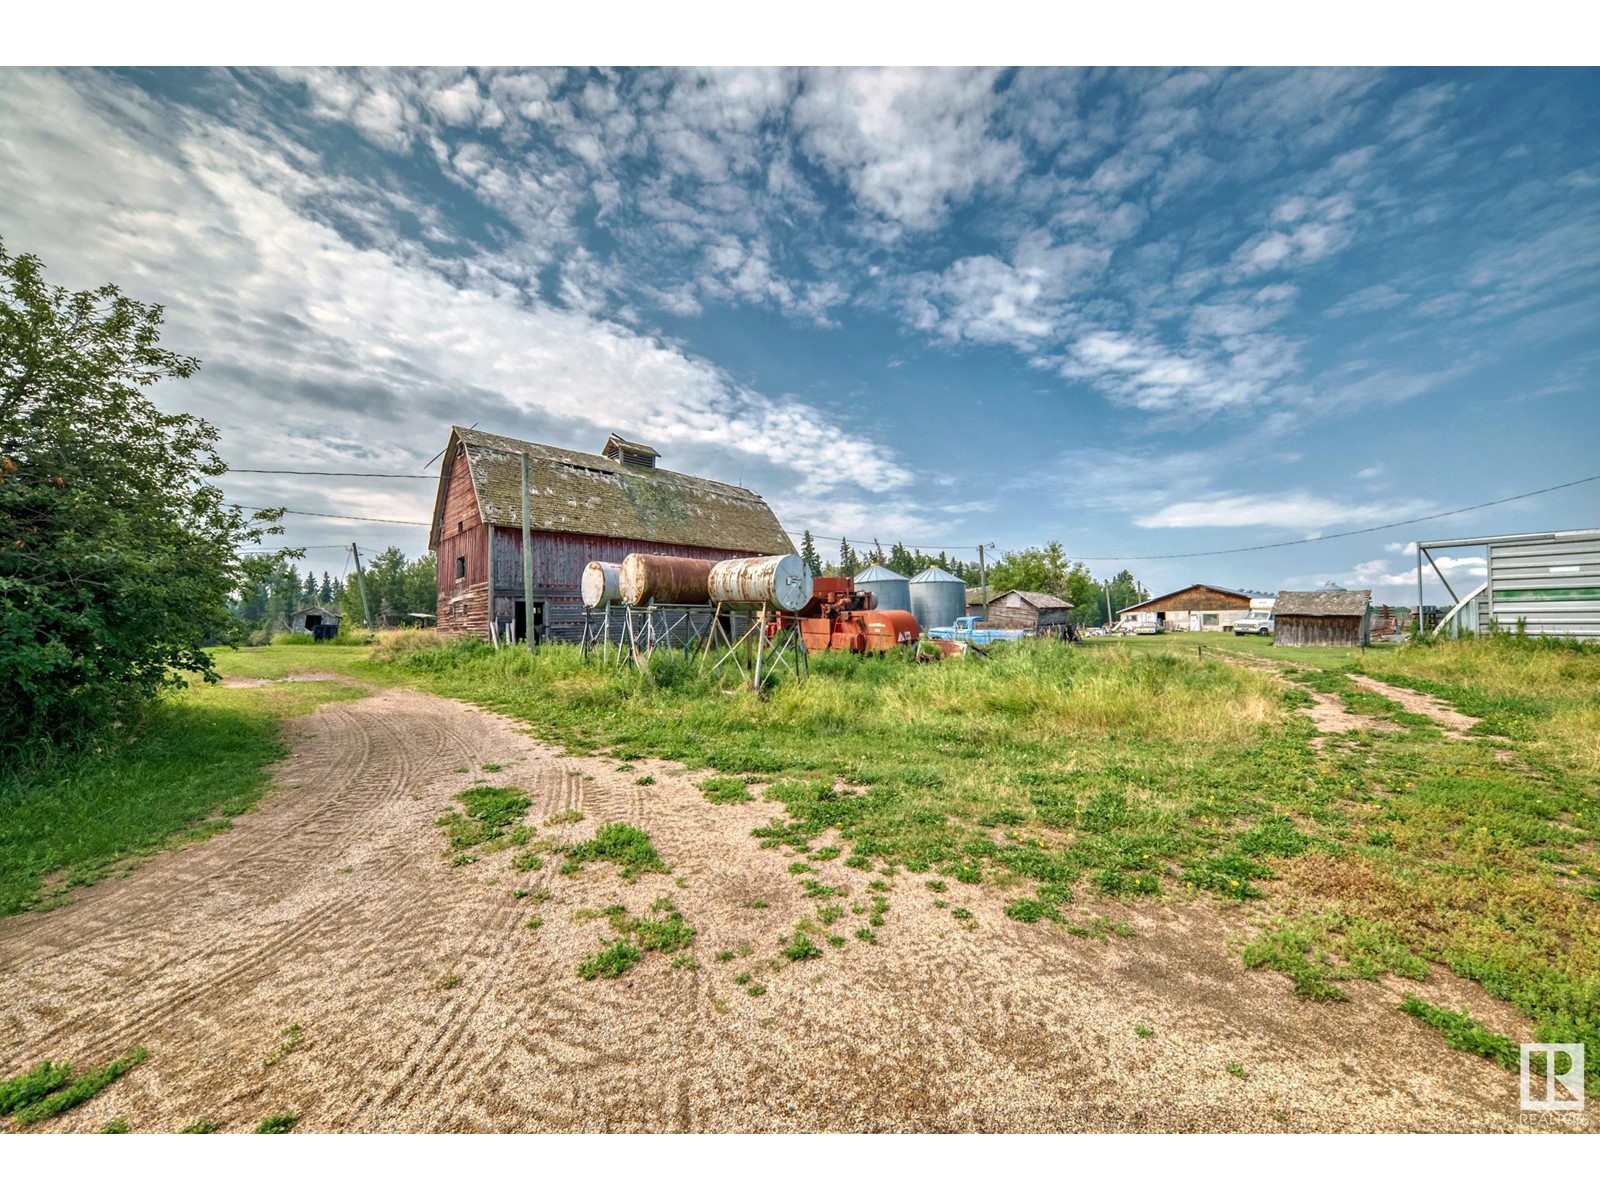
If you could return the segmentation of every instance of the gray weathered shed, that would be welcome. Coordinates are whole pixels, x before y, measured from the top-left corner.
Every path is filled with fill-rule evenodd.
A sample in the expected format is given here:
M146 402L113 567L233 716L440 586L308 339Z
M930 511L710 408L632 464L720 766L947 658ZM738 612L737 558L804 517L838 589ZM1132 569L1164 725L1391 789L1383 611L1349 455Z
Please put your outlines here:
M1279 591L1275 603L1275 645L1350 647L1367 646L1370 635L1370 590Z
M319 606L311 606L296 611L291 614L288 621L288 632L300 634L312 633L321 626L331 626L336 629L340 622L340 614L332 610Z
M1072 603L1051 594L1015 589L996 596L990 600L985 613L985 623L992 627L1027 630L1042 636L1064 637L1071 619Z

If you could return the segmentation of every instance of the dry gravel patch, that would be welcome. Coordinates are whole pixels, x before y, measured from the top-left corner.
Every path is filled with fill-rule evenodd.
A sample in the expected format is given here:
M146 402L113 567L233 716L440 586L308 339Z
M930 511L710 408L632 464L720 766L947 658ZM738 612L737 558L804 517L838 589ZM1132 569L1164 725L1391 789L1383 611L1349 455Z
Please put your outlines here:
M782 813L778 804L712 805L675 765L567 756L531 740L511 719L396 687L289 722L293 747L271 795L229 833L149 861L126 878L98 883L64 908L0 922L0 1072L9 1075L49 1057L91 1066L143 1044L150 1059L89 1103L38 1129L91 1131L120 1116L137 1132L168 1132L205 1118L242 1132L271 1112L298 1112L296 1132L643 1131L1515 1130L1575 1125L1518 1114L1516 1079L1484 1061L1443 1048L1436 1033L1395 1012L1400 987L1354 983L1347 1005L1299 1001L1281 975L1244 970L1236 950L1248 913L1202 901L1093 909L1135 935L1081 939L1048 922L1025 926L1003 916L1006 894L953 882L936 894L921 876L858 871L834 858L797 877L784 850L762 850L749 831ZM477 782L526 788L539 838L580 841L605 822L626 821L647 831L672 872L627 882L605 862L562 876L557 852L534 871L515 871L513 848L452 868L437 819L460 789ZM611 931L577 913L619 903L638 916L666 895L698 931L691 971L654 952L619 979L583 981L576 967ZM798 964L778 957L778 942L818 906L802 894L802 878L845 889L844 944ZM1448 979L1418 989L1501 1022L1517 1019L1468 986ZM852 937L873 879L891 886L876 945ZM585 814L580 824L548 824L568 808ZM278 1054L290 1025L301 1027L296 1046Z

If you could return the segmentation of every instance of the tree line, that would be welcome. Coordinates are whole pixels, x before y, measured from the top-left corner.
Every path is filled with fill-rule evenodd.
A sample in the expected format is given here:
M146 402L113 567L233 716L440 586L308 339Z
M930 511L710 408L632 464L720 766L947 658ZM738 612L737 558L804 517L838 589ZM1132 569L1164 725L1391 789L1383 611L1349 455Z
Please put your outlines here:
M264 577L242 590L231 606L241 632L273 632L285 630L292 613L315 605L338 613L344 625L364 625L366 620L359 581L354 571L339 579L325 570L319 580L311 571L302 577L292 563L279 563ZM435 556L430 552L409 560L399 547L390 546L363 564L367 602L375 625L385 627L423 622L414 614L435 615L437 593Z
M799 554L814 576L853 576L873 565L882 565L908 578L935 566L963 579L970 588L986 583L991 598L1014 588L1057 596L1073 604L1073 619L1080 625L1108 625L1122 609L1151 598L1149 592L1125 569L1108 578L1096 580L1083 561L1072 562L1058 540L1042 546L1006 552L986 564L950 557L942 550L936 557L896 542L886 551L876 539L869 549L858 549L842 538L836 556L825 562L810 531L804 530Z

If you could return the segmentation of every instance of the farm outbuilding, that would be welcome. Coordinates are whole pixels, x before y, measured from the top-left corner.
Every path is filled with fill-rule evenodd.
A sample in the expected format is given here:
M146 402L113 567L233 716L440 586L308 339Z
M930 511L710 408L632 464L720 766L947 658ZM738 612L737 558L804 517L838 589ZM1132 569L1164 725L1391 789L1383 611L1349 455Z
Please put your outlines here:
M1265 594L1197 583L1120 610L1118 616L1144 622L1154 621L1165 630L1202 632L1231 629L1234 622L1248 615L1256 601Z
M1073 605L1060 597L1044 593L1014 589L996 596L990 600L985 613L986 624L992 627L1023 630L1047 637L1066 637Z
M319 606L310 606L291 613L288 620L288 632L298 634L312 634L314 637L319 629L331 628L336 632L341 621L340 614L332 610Z
M438 563L438 630L490 639L492 625L519 640L581 640L585 622L581 588L584 569L591 561L619 563L632 553L717 560L794 553L793 544L762 497L744 488L658 468L654 448L613 434L598 456L456 426L452 429L444 455L429 541ZM522 528L526 500L533 585L525 596Z
M1325 590L1321 591L1279 591L1275 607L1275 645L1300 646L1356 647L1369 645L1371 590Z
M1463 633L1486 635L1496 631L1600 641L1600 529L1571 530L1420 542L1417 549L1419 598L1424 577L1424 559L1449 592L1453 606L1443 618L1425 613L1427 627L1452 636ZM1483 582L1459 595L1433 556L1433 550L1458 550L1479 546L1486 548L1482 564Z

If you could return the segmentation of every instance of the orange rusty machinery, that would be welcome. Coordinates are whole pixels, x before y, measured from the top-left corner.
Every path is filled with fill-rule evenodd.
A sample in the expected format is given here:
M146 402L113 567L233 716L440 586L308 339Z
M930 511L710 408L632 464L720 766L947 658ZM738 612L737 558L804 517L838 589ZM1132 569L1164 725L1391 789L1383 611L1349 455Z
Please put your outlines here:
M771 623L772 630L798 625L807 652L836 651L859 653L881 653L901 645L914 645L919 639L919 628L911 613L900 610L879 610L874 608L875 598L871 593L856 591L853 577L819 577L813 579L812 598L794 614L783 613Z

